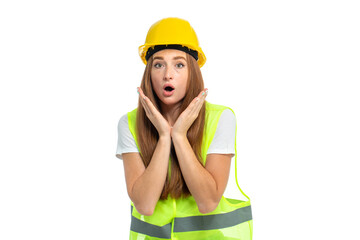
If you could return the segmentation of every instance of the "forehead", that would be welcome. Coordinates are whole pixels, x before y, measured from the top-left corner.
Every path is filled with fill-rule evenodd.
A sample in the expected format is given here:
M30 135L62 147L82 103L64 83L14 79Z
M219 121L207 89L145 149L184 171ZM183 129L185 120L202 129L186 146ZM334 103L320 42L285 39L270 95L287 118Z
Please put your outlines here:
M157 52L153 55L154 59L156 57L161 57L165 59L172 59L172 58L180 56L186 58L186 53L182 51L174 49L164 49L162 50Z

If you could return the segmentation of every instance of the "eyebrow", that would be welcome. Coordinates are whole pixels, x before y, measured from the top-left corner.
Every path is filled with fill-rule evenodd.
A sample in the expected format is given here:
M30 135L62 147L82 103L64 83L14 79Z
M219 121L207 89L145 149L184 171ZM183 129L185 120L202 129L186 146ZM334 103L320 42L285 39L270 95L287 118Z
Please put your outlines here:
M187 60L183 57L181 56L177 56L173 58L173 60L182 59ZM158 59L163 60L164 58L160 56L158 56L154 57L153 61L154 60Z

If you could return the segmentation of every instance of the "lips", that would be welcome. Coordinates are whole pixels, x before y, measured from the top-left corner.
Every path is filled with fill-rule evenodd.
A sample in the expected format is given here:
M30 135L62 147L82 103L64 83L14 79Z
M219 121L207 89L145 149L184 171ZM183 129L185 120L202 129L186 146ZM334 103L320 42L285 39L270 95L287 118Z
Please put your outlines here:
M167 91L171 92L171 91L175 90L175 88L172 84L168 83L166 83L163 87L164 90Z
M175 91L175 87L172 84L168 83L164 85L163 88L163 92L164 96L168 97L172 95L173 95L174 91Z

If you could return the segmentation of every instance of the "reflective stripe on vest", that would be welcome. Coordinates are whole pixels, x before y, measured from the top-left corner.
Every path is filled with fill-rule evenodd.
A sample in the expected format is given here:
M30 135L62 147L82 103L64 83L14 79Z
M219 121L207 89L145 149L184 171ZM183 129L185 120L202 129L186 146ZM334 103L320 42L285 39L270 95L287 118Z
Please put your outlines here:
M171 223L168 224L160 227L140 220L133 216L132 215L130 230L136 232L150 236L160 238L166 238L170 239L171 237ZM133 206L131 206L131 214L133 211Z
M225 239L220 236L230 237L226 239L247 240L252 240L252 218L250 200L242 191L236 179L236 183L240 191L249 201L245 201L233 199L228 199L223 196L217 208L209 214L205 215L200 213L193 197L174 199L170 197L165 200L159 200L152 216L145 216L140 214L132 204L131 209L132 221L131 219L130 236L130 240L139 240L147 239L151 240L158 239L206 239L207 235L213 239ZM229 109L235 114L232 109L221 105L212 104L205 101L206 106L204 132L201 150L201 154L204 168L206 163L207 152L214 137L218 122L224 109ZM129 129L134 138L136 144L139 150L138 140L137 142L136 124L137 108L128 113L128 121ZM236 129L235 132L235 173L236 171L236 161L237 157L236 142ZM216 234L219 229L220 235ZM169 166L169 175L170 173L170 164ZM169 158L169 164L171 163Z
M176 216L174 219L174 225L173 232L185 232L206 230L219 229L230 227L252 220L251 206L247 206L236 210L231 212L220 214L210 215L196 216L177 218ZM172 223L167 224L163 226L157 226L140 220L133 216L132 216L130 229L132 231L154 237L163 238L171 238ZM131 206L131 214L133 211L133 206Z

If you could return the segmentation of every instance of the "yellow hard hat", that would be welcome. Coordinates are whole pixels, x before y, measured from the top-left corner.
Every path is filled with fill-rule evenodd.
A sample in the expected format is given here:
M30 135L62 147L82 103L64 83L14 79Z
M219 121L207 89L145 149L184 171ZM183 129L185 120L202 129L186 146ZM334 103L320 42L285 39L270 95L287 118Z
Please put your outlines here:
M177 47L170 47L168 48L172 48L182 50L187 49L186 51L196 58L198 63L199 67L202 67L206 61L205 55L199 45L198 39L194 30L191 26L188 21L179 18L175 18L165 18L154 23L150 28L147 34L145 44L139 47L139 54L143 62L147 65L147 55L149 48L154 49L160 45L163 46L179 46ZM168 47L161 48L160 46L157 51Z

